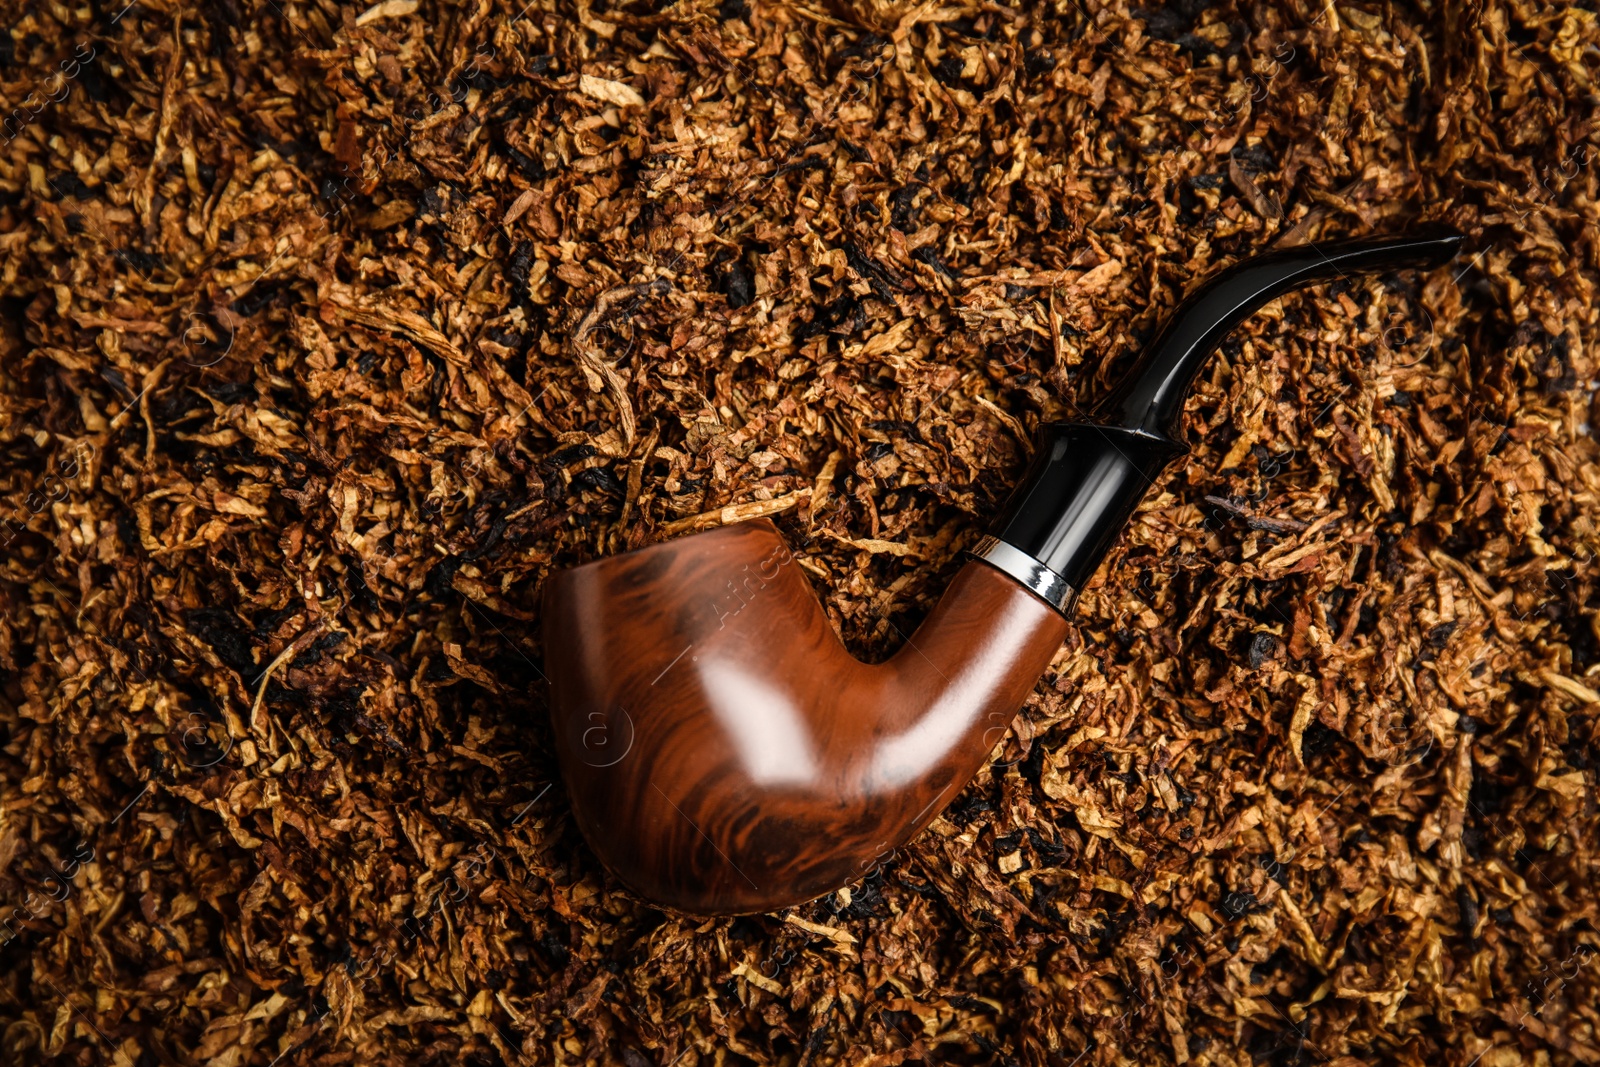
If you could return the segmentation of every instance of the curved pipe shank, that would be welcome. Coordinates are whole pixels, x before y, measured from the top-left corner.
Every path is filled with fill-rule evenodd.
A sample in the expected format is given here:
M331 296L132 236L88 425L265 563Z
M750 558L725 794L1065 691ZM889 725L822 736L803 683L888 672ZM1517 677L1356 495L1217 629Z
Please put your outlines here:
M547 585L543 617L557 749L581 830L606 866L645 898L679 911L703 915L768 911L803 902L857 879L933 820L976 772L1064 641L1068 624L1062 615L997 570L969 561L922 625L886 663L868 666L851 656L834 632L811 585L770 520L758 520L627 553L558 574Z
M1178 438L1183 407L1192 383L1213 350L1230 331L1271 300L1301 286L1353 274L1410 267L1431 267L1449 261L1465 238L1448 227L1434 226L1391 238L1363 238L1290 247L1249 258L1211 277L1179 305L1117 390L1100 407L1095 422L1172 440Z

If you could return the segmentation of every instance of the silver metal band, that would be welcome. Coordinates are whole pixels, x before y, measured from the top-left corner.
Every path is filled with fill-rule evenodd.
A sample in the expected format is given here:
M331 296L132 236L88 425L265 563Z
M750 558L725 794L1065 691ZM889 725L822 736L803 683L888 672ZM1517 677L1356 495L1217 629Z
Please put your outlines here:
M1063 577L1026 553L992 536L985 536L970 550L970 554L993 566L1013 579L1064 615L1070 614L1078 592L1070 586Z

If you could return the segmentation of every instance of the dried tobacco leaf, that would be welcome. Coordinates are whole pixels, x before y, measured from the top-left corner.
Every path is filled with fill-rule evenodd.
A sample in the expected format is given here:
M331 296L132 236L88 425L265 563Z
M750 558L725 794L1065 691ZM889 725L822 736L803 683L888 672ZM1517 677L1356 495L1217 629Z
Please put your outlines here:
M0 538L0 956L3 1062L289 1064L549 1063L1600 1063L1596 845L1597 583L1597 18L1579 5L984 5L723 3L258 5L227 2L194 8L15 5L1 42ZM553 569L707 525L774 514L852 648L880 657L915 623L1017 476L1038 423L1086 411L1188 286L1218 265L1274 244L1396 228L1425 216L1472 232L1476 254L1451 271L1331 285L1283 299L1230 338L1189 408L1190 459L1164 481L1080 603L1078 629L989 766L928 832L845 891L788 914L695 924L645 907L600 871L571 824L549 750L538 650L540 583Z

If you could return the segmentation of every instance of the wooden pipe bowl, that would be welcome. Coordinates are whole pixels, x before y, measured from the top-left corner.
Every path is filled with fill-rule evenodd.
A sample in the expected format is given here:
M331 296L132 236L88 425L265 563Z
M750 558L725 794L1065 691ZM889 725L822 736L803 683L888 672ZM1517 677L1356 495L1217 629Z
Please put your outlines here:
M699 915L768 912L817 897L861 877L935 818L975 773L1055 654L1068 628L1063 616L995 569L968 561L926 621L895 655L881 665L862 664L843 647L801 567L770 520L759 520L671 541L557 573L546 585L543 626L556 746L578 825L603 864L641 896L668 909Z

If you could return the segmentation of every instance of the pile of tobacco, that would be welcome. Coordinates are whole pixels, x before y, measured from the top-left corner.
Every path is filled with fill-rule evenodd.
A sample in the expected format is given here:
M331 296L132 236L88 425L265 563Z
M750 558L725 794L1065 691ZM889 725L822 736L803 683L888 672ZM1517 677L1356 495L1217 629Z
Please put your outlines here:
M1591 5L1540 0L1242 3L962 2L385 0L365 10L321 0L9 4L0 62L0 1062L147 1065L1320 1064L1600 1064L1600 566L1600 195L1600 21ZM1188 458L1172 468L1082 598L1075 631L986 768L929 830L846 891L781 914L695 922L649 907L605 874L576 831L553 758L539 645L541 584L560 567L763 514L778 522L853 652L882 659L927 610L1019 477L1038 424L1089 410L1174 304L1206 273L1271 246L1393 231L1427 220L1454 224L1472 240L1452 267L1329 284L1273 303L1222 346L1187 411Z

